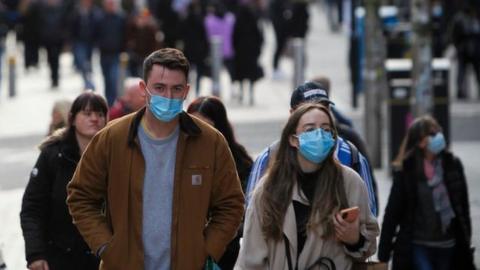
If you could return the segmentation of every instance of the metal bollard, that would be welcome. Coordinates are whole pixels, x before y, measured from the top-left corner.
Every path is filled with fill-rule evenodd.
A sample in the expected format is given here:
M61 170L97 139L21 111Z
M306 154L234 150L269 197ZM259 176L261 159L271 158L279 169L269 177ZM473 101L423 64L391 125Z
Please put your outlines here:
M119 97L123 95L124 93L124 82L127 76L127 71L128 67L129 57L128 53L124 52L123 51L120 55L120 62L119 75L117 87L117 96Z
M212 94L215 96L220 97L220 74L222 67L222 61L223 57L222 52L222 38L219 36L213 36L210 41L211 49L210 53L211 55L211 67L212 89Z
M9 74L8 81L9 97L11 98L16 96L16 60L15 56L11 55L10 55L8 59L8 68Z
M295 89L296 87L304 82L305 62L304 64L305 57L305 53L304 40L301 38L296 38L292 40L292 43L293 57L294 65L293 88L291 89Z

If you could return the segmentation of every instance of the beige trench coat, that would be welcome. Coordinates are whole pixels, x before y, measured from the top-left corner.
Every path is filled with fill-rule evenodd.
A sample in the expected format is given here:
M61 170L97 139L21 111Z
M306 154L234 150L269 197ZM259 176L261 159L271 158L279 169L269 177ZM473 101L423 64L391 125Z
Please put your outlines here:
M359 206L360 210L360 232L366 239L363 247L355 252L350 252L344 245L333 238L329 239L323 239L318 236L322 233L321 228L317 228L317 234L311 230L307 232L307 238L303 249L298 258L298 269L305 269L310 266L319 258L324 256L332 259L335 263L337 270L350 270L354 260L362 260L374 254L376 250L376 238L379 234L379 227L376 219L371 213L369 209L367 191L364 183L358 174L348 167L342 166L342 171L345 183L346 193L349 206ZM259 192L255 192L252 203L247 210L245 221L243 238L240 253L234 269L238 270L243 269L253 270L257 269L288 270L288 266L284 240L276 241L270 240L266 241L261 231L260 216L258 209L258 201L255 196ZM292 265L296 264L297 258L293 254L297 254L297 234L295 216L292 202L287 210L283 226L283 231L289 240L290 244L290 253L292 256ZM304 204L308 204L304 196L300 196L298 187L295 185L293 191L292 200L298 201ZM257 188L263 188L262 184Z

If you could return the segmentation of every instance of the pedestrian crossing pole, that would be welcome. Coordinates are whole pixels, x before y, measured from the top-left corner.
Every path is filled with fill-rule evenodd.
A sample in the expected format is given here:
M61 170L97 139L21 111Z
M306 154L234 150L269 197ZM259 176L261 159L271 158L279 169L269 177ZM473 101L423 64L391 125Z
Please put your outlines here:
M129 61L129 57L128 53L124 52L123 51L120 55L120 66L118 84L117 91L117 95L119 96L123 96L124 92L124 83L127 76L127 72Z
M8 75L9 73L8 79L8 83L9 97L12 98L16 96L16 59L14 55L10 55L8 59Z
M304 73L305 67L304 58L305 60L305 46L304 39L300 38L294 38L292 41L292 48L294 60L293 85L292 89L294 89L299 85L303 83L305 79Z
M211 49L210 53L211 55L211 67L212 89L212 95L219 97L220 97L220 74L222 67L222 61L223 57L222 52L222 38L219 36L213 36L210 41Z

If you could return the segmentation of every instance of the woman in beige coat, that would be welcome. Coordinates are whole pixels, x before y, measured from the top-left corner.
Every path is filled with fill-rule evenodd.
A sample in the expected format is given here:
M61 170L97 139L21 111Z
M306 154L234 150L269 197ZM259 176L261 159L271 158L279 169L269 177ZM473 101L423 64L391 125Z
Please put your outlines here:
M379 233L377 221L369 210L367 190L361 178L352 170L340 164L334 157L337 132L328 109L318 104L305 104L292 113L283 131L278 152L268 172L254 192L253 201L247 210L242 245L235 269L273 269L277 270L310 269L321 269L320 264L328 264L330 260L340 270L351 269L353 261L363 261L376 251L376 238ZM339 213L342 209L358 206L360 210L359 215L351 222L346 221Z

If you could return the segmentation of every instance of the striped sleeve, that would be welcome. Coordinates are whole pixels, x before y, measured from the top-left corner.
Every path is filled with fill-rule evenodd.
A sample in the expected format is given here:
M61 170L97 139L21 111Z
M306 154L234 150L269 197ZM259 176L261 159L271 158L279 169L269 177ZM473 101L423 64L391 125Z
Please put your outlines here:
M364 181L366 185L368 193L369 199L370 209L373 215L377 217L378 211L378 210L376 206L376 197L374 192L373 185L372 181L373 181L371 173L370 166L366 158L359 152L358 155L359 155L360 167L360 175L361 177Z
M269 148L267 147L256 159L253 165L248 179L245 197L246 199L246 206L248 206L252 193L259 180L263 175L264 174L268 164L269 160Z

